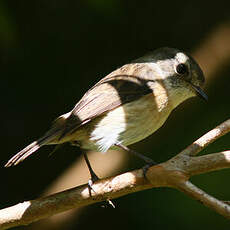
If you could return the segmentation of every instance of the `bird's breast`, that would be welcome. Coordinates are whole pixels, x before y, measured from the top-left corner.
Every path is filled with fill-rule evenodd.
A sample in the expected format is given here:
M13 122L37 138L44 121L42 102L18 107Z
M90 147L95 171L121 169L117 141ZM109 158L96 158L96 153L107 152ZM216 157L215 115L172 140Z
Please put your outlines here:
M127 104L122 107L127 115L126 120L126 131L120 134L120 138L124 145L129 145L139 141L145 138L153 133L162 126L172 109L170 105L170 101L168 100L167 93L163 92L162 94L152 92L154 93L144 96L140 99L136 101Z

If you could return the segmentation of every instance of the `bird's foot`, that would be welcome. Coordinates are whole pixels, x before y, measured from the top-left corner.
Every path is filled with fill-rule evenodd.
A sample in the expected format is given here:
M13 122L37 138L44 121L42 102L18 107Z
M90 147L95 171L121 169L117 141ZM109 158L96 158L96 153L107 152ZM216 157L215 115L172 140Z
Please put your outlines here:
M155 165L156 165L158 164L154 161L152 160L150 161L146 164L146 165L142 167L143 174L146 179L147 179L146 174L149 168Z
M92 186L93 186L94 183L100 179L94 172L95 171L91 171L90 173L91 175L91 179L89 179L88 183L88 187L90 196L92 196L92 190L96 195L96 193Z
M90 196L92 196L92 190L96 195L96 192L93 188L93 184L100 179L94 172L91 172L91 178L88 182L88 188ZM108 205L102 205L102 207L105 207L109 205L110 206L113 208L115 208L115 206L113 202L109 199L106 200L106 201Z

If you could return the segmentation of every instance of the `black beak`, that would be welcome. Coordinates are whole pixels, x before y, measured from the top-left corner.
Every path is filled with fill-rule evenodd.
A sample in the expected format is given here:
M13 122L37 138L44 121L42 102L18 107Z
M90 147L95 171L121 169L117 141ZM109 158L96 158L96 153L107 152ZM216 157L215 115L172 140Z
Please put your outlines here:
M208 101L208 97L200 87L196 86L193 84L191 84L191 85L196 92L197 95L201 98L206 101Z

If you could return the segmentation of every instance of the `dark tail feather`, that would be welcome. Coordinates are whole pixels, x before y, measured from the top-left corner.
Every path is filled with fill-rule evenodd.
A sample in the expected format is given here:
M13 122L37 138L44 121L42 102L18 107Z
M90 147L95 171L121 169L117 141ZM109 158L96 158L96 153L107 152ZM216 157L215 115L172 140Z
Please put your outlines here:
M9 160L5 166L6 167L8 167L16 165L32 154L36 151L41 147L47 144L54 139L54 138L57 134L57 132L54 133L50 135L46 135L38 140L33 142L22 150L15 155Z

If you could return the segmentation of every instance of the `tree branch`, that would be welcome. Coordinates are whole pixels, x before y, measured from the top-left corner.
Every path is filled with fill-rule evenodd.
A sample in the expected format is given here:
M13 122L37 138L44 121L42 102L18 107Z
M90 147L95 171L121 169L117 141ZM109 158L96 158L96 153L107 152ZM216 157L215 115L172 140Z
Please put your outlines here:
M222 151L224 152L215 153L202 156L198 157L191 157L187 168L186 169L186 170L189 174L191 176L209 172L219 170L230 167L230 151Z
M33 222L73 208L85 206L98 202L112 199L143 190L158 187L171 187L180 190L225 217L230 219L230 207L227 202L223 202L207 194L188 181L191 176L200 174L225 168L230 168L230 151L215 153L197 157L195 155L209 144L230 131L230 120L227 120L200 138L180 153L171 159L163 163L150 167L147 172L145 179L142 169L129 172L113 177L97 181L93 186L92 196L89 195L88 186L84 185L45 197L30 201L28 201L0 210L0 229L7 229L11 227L22 225L26 225Z
M194 156L210 144L216 140L230 131L230 119L227 120L221 124L201 137L193 143L180 153L181 155L185 155Z
M214 210L218 213L229 219L230 217L230 206L226 203L215 198L206 193L194 185L189 181L185 181L185 183L181 184L176 188L182 192L183 192L196 200L197 200L206 206Z
M105 200L109 199L113 199L131 193L135 192L152 187L152 185L144 178L142 170L135 170L135 171L126 173L118 176L105 179L98 181L93 184L93 189L96 193L92 192L92 196L89 195L88 185L87 184L42 198L37 199L20 203L11 207L0 210L0 229L8 229L8 228L20 225L26 225L30 223L53 215L74 208L88 205Z

